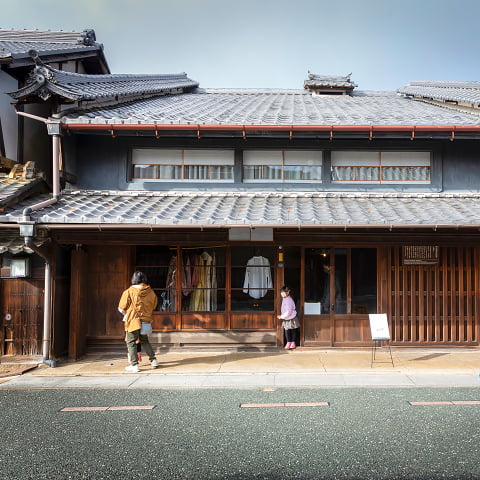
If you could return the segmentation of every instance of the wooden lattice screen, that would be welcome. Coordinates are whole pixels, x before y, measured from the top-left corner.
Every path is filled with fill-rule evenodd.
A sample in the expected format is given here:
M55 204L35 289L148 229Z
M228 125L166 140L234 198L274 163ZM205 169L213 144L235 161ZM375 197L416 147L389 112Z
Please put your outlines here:
M438 265L405 265L402 261L402 247L389 249L388 262L390 273L387 279L388 305L385 305L389 313L391 328L392 341L396 343L427 343L464 344L478 342L479 308L479 267L480 251L475 248L453 248L443 247L439 248Z

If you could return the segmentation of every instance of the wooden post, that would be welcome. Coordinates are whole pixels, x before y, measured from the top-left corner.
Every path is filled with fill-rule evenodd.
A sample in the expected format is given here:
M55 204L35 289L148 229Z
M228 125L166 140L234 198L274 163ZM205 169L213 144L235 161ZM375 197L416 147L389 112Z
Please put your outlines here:
M69 335L69 341L68 354L69 358L76 360L86 353L86 329L87 323L85 317L85 301L84 288L86 277L87 254L80 248L72 252L71 263L70 310Z

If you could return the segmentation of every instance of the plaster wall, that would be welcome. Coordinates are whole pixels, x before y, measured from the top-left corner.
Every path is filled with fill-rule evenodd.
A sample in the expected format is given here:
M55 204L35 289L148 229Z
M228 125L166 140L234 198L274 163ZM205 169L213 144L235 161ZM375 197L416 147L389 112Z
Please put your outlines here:
M5 145L6 155L9 158L13 160L17 160L18 121L17 116L13 107L10 103L13 101L11 97L5 93L17 90L18 86L17 81L2 70L0 68L0 115L2 132Z
M170 139L158 140L146 137L120 137L84 135L78 135L68 139L64 138L70 145L67 166L77 176L77 183L74 188L89 189L159 191L174 190L206 190L210 189L234 191L277 189L283 191L336 191L403 192L434 192L451 191L480 192L480 144L479 140L433 141L378 141L370 142L350 140L332 142L301 140L296 142L261 139L252 139L247 142L236 139ZM153 181L134 183L128 181L130 151L132 147L207 148L232 148L237 151L235 168L237 177L240 181L232 183L157 182ZM432 184L331 184L328 176L330 151L335 149L374 150L428 150L432 152ZM291 148L324 149L324 181L320 183L242 183L240 178L242 151L247 148L287 149Z

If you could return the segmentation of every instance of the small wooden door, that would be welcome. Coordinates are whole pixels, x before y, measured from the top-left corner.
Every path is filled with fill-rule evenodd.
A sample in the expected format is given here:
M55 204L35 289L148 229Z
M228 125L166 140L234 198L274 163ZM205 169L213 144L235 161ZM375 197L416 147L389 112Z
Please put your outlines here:
M2 329L0 337L2 341L2 355L41 355L42 347L43 319L43 279L13 279L2 279L0 283L0 298L2 321L0 322Z

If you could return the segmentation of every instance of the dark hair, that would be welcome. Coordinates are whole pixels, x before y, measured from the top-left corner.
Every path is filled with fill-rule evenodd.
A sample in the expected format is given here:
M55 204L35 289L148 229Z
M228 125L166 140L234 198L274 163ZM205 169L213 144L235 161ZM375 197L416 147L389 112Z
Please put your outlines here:
M148 282L147 277L143 272L139 271L135 271L132 276L131 283L132 285L136 285L142 283L147 284Z
M282 286L281 290L282 292L286 292L289 293L291 291L289 287L285 285L283 286Z

